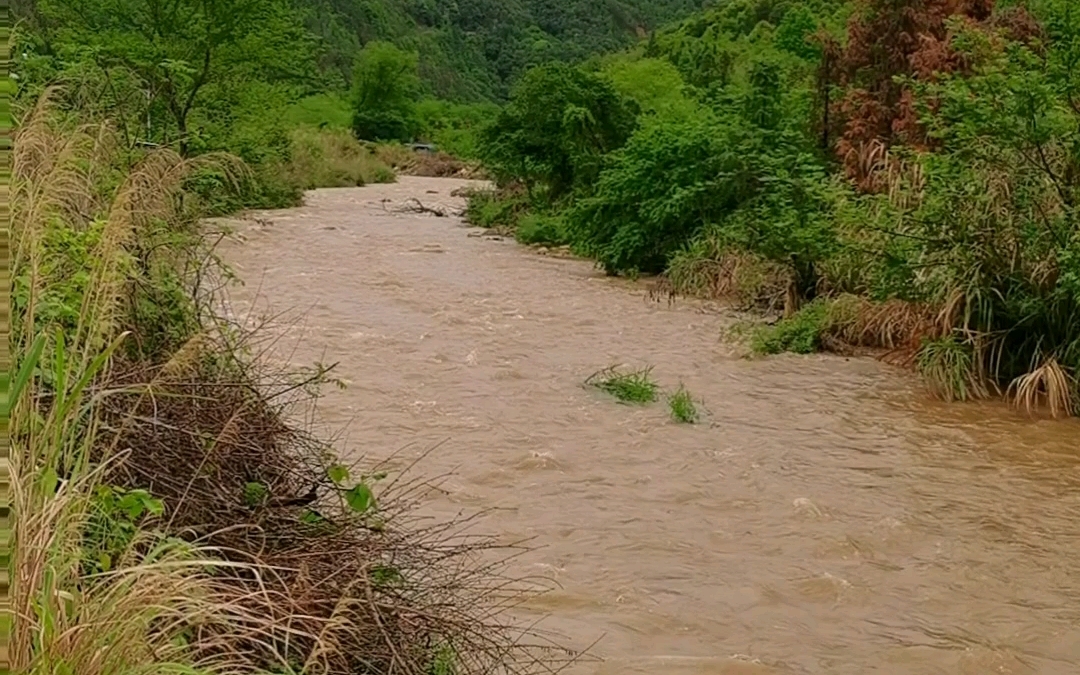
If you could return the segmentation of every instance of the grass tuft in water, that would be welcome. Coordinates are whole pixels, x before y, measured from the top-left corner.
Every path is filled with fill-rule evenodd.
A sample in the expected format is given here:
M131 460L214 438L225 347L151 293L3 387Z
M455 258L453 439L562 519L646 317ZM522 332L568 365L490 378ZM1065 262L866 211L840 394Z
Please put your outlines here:
M694 424L700 421L701 416L696 404L691 394L684 386L680 385L679 389L668 397L668 403L672 419L679 423L690 424Z
M651 378L652 367L625 373L613 367L595 373L586 380L586 385L594 387L614 396L621 402L626 403L646 404L654 402L658 399L659 387Z
M946 401L965 401L988 397L990 393L979 371L979 363L972 345L953 336L949 336L941 339L925 340L916 357L916 367L927 381L933 393Z

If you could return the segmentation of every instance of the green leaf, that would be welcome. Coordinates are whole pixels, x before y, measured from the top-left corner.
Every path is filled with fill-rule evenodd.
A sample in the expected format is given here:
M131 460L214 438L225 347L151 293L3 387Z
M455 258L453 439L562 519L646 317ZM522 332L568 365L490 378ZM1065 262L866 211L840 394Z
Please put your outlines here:
M146 511L146 493L142 491L132 491L123 495L119 502L118 507L126 515L129 520L134 522L143 516Z
M144 506L147 512L154 516L159 517L164 514L164 504L162 500L147 497L144 503Z
M404 577L400 571L394 567L386 565L377 565L370 570L369 575L373 584L379 587L386 587L404 582Z
M44 335L39 335L35 340L30 349L22 364L14 382L9 390L4 415L10 414L10 407L21 396L22 392L27 385L39 361L45 345L46 339Z
M327 471L328 478L338 485L342 485L349 480L350 474L348 468L342 465L333 465Z
M59 480L59 478L56 470L54 466L49 466L44 468L41 474L40 479L43 493L46 495L50 495L55 494Z
M66 392L67 374L65 341L63 329L57 329L56 333L54 351L54 378L57 398L56 407L62 407Z
M246 505L252 508L259 506L264 501L270 491L267 486L260 482L247 482L244 488L244 501Z
M346 501L351 508L358 513L364 514L375 507L375 498L370 488L365 483L360 483L345 493L345 497Z

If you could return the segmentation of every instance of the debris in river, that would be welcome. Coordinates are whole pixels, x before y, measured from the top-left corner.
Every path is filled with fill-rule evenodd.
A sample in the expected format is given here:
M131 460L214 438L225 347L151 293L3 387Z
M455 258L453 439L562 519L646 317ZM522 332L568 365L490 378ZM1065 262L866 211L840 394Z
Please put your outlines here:
M392 211L396 213L404 213L429 214L439 218L454 217L460 217L465 213L461 210L452 210L440 205L432 206L426 205L416 198L409 198L403 205L393 208ZM385 199L381 202L384 208L393 200Z

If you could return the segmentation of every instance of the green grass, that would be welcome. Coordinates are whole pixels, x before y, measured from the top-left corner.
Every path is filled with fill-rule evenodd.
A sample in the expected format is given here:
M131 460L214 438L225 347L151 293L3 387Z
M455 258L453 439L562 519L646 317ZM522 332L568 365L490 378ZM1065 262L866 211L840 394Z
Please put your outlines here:
M285 177L289 183L303 189L361 186L373 183L392 183L397 179L394 171L377 157L369 148L357 141L350 131L342 129L303 127L290 132L290 160L284 168Z
M989 392L979 374L978 363L973 347L952 335L938 340L926 340L916 356L916 368L925 379L934 393L947 401L965 401L988 396Z
M515 237L520 243L528 245L551 245L558 246L570 243L565 222L562 216L554 216L531 213L524 215L519 221L515 233Z
M458 657L452 646L445 644L439 647L435 652L429 668L430 675L456 675L459 671L457 666L458 662Z
M685 387L680 385L679 389L668 397L668 403L672 419L678 423L689 424L694 424L700 421L701 416L697 406L691 394Z
M790 317L781 320L772 326L763 326L755 330L751 336L750 344L753 351L758 354L770 355L791 352L799 354L810 354L819 351L821 344L821 337L828 328L831 320L830 305L826 302L820 301L811 303Z
M594 387L611 395L623 403L645 404L654 402L658 399L659 387L657 383L651 379L651 367L629 372L622 372L613 367L598 372L586 379L586 385Z
M351 129L352 117L352 108L348 101L339 96L331 94L320 94L305 98L291 105L285 112L285 120L293 127L309 126L314 127L328 127L340 129Z

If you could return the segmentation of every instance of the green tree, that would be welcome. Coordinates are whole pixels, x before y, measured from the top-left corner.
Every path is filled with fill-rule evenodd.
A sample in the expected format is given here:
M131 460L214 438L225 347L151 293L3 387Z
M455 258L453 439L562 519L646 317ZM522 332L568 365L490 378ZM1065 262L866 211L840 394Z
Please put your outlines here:
M41 0L38 7L46 48L64 61L91 60L104 67L124 67L137 75L146 94L150 111L160 110L168 122L160 132L166 142L175 139L182 154L190 154L192 130L190 124L192 113L206 102L207 92L229 78L257 77L266 80L302 82L313 75L315 47L309 34L295 22L295 14L283 0Z
M690 95L678 69L669 61L652 58L636 58L627 54L606 62L603 70L611 79L617 90L637 103L643 112L674 119L679 118L683 119L700 116L703 112L701 105Z
M530 70L515 89L510 101L487 132L487 160L501 181L521 181L531 188L539 183L548 189L551 199L557 199L577 187L590 185L598 177L603 156L621 147L635 128L638 108L633 101L619 94L608 78L563 64L548 64Z
M818 57L820 50L818 46L811 43L809 39L819 27L819 20L811 9L805 5L799 4L787 11L784 15L777 28L775 39L776 46L780 49L806 59L814 59Z
M651 116L621 149L607 157L592 194L575 205L570 214L570 234L579 252L596 258L609 273L663 272L672 256L703 232L722 248L748 252L788 267L801 295L812 296L818 279L817 265L836 245L829 216L831 193L824 166L816 159L800 122L805 118L804 97L781 86L787 77L781 64L766 57L744 65L745 81L728 96L728 103L713 114L703 108L695 117Z
M353 128L359 138L369 140L391 140L410 141L417 130L416 106L421 90L418 68L418 55L403 50L387 42L372 42L365 46L359 56L354 75L354 107Z

